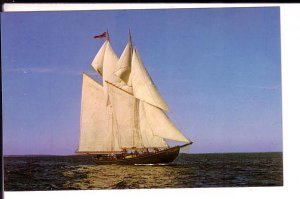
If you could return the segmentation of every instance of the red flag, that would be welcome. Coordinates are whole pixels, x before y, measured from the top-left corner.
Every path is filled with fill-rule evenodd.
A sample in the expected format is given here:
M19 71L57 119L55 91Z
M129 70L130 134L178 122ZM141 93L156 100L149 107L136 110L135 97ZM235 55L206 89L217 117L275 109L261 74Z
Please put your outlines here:
M107 33L105 32L99 35L94 36L95 40L97 38L102 38L106 37Z

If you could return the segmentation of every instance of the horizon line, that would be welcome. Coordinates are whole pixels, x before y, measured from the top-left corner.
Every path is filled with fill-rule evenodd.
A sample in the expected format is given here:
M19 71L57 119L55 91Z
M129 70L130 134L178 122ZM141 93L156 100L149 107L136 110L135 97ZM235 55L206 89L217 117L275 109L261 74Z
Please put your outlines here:
M94 154L71 154L67 155L61 154L26 154L20 155L21 154L17 155L3 155L3 157L17 157L34 156L81 156L92 155L96 155ZM235 154L258 153L283 153L283 151L259 151L255 152L213 152L197 153L179 153L182 154L204 154L202 155L209 154Z

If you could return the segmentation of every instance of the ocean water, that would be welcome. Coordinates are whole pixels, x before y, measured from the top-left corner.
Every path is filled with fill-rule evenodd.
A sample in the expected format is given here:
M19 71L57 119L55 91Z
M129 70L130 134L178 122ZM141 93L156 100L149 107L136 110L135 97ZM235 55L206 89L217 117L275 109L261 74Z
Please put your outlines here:
M231 154L180 154L172 164L162 165L95 165L88 156L58 156L4 157L4 191L27 191L50 190L75 190L98 189L124 189L157 188L189 188L212 187L234 187L257 186L283 186L283 174L282 153L235 153Z

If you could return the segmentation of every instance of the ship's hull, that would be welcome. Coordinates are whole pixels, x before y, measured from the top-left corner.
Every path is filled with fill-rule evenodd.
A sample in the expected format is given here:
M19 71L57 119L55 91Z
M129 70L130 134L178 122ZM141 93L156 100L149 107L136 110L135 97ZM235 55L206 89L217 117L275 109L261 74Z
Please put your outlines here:
M121 159L111 160L105 160L101 159L93 158L93 161L97 164L105 165L106 164L110 165L114 164L125 165L144 164L160 164L169 163L173 161L177 158L178 155L180 150L180 146L174 146L176 147L169 148L164 150L158 151L154 153L148 154L139 155L135 157Z

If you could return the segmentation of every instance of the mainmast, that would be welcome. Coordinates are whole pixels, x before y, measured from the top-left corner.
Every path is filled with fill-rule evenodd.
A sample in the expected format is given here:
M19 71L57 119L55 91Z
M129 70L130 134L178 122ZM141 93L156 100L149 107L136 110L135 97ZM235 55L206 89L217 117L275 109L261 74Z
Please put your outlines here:
M131 44L132 47L133 45L132 38L130 28L129 31L129 39L128 39L130 44Z

